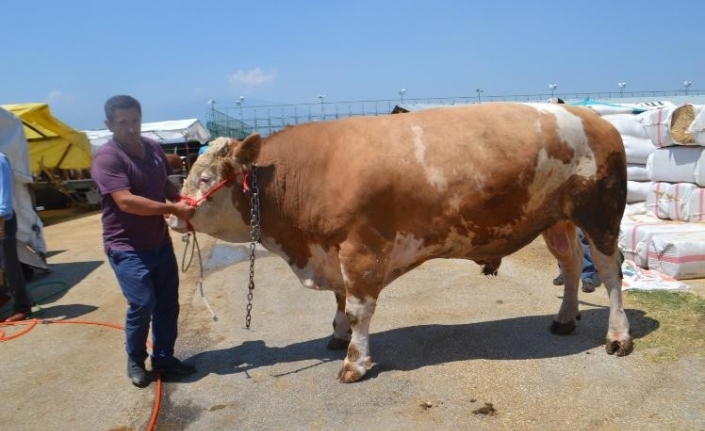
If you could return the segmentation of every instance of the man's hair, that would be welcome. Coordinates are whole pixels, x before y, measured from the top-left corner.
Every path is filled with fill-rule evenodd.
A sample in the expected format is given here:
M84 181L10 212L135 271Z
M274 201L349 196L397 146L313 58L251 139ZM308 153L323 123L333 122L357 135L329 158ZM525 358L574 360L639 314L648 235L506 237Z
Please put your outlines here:
M138 100L130 96L126 95L116 95L107 100L104 107L105 111L106 119L112 122L116 109L131 109L136 108L141 116L141 106Z

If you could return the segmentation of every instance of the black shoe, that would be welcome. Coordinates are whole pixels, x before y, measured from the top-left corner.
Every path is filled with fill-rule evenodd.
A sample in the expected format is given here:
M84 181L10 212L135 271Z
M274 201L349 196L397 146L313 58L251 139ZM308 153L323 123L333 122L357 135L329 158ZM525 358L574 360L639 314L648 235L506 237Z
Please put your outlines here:
M150 383L150 379L148 374L143 363L137 363L131 360L128 360L127 373L130 378L133 385L139 388L147 387Z
M583 280L582 281L582 291L586 293L591 293L595 291L596 287L595 282L591 279L585 279Z
M167 377L184 377L196 373L197 369L193 366L182 362L176 358L172 358L172 359L165 363L161 363L153 360L152 364L154 372L158 372Z
M553 284L558 286L559 285L563 285L565 282L564 276L562 272L560 273L559 273L557 277L553 279Z

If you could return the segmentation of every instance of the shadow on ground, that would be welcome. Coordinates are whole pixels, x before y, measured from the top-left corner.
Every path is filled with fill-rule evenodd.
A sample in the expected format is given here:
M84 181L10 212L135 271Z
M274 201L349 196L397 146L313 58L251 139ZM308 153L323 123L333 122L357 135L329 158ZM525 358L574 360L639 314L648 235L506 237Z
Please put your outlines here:
M34 303L41 305L53 302L64 296L69 290L77 285L91 273L101 266L105 262L101 261L88 261L84 262L79 262L55 264L50 264L50 272L34 277L27 284L28 291Z
M365 378L373 378L387 371L395 370L406 371L439 364L477 359L494 360L525 360L567 356L584 352L604 344L609 309L601 308L583 311L579 326L573 334L562 336L551 334L548 329L553 317L549 315L531 316L476 323L441 325L423 325L399 328L371 334L370 341L371 352L376 364ZM262 340L248 341L232 348L202 352L190 358L190 362L195 362L199 370L192 382L212 373L221 375L244 372L261 367L284 363L293 363L312 360L319 362L280 373L277 377L294 374L324 363L345 358L345 351L330 351L325 348L328 341L327 337L296 343L283 347L270 347ZM642 337L658 328L660 323L639 310L628 310L631 325L639 330L633 332L634 339Z

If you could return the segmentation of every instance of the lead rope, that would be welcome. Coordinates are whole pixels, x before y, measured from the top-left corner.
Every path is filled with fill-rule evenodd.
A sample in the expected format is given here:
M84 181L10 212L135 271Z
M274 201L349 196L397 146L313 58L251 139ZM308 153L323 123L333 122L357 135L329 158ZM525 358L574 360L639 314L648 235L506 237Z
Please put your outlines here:
M184 250L184 254L182 258L182 272L185 272L190 266L193 259L194 251L197 250L199 265L199 290L201 298L211 314L212 321L217 321L218 317L210 305L204 293L203 286L203 274L204 270L203 266L202 257L200 249L195 232L193 230L193 245L191 248L191 253L188 262L186 262L186 257L188 250L188 246L190 242L191 233L185 234L182 238L182 242L186 243Z
M257 180L257 171L255 166L253 166L250 177L251 177L250 203L251 205L251 229L250 260L249 283L248 289L246 312L245 327L248 331L250 328L253 293L255 287L254 278L255 255L256 245L260 240L260 207Z

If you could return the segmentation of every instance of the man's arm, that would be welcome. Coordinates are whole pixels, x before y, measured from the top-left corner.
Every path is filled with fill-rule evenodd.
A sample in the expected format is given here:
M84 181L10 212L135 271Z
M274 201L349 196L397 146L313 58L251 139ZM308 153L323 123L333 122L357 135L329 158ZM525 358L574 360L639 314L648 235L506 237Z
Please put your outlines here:
M184 220L189 220L194 212L195 208L184 202L159 202L140 196L132 194L129 190L120 190L111 193L110 195L121 210L128 213L145 216L173 214Z

